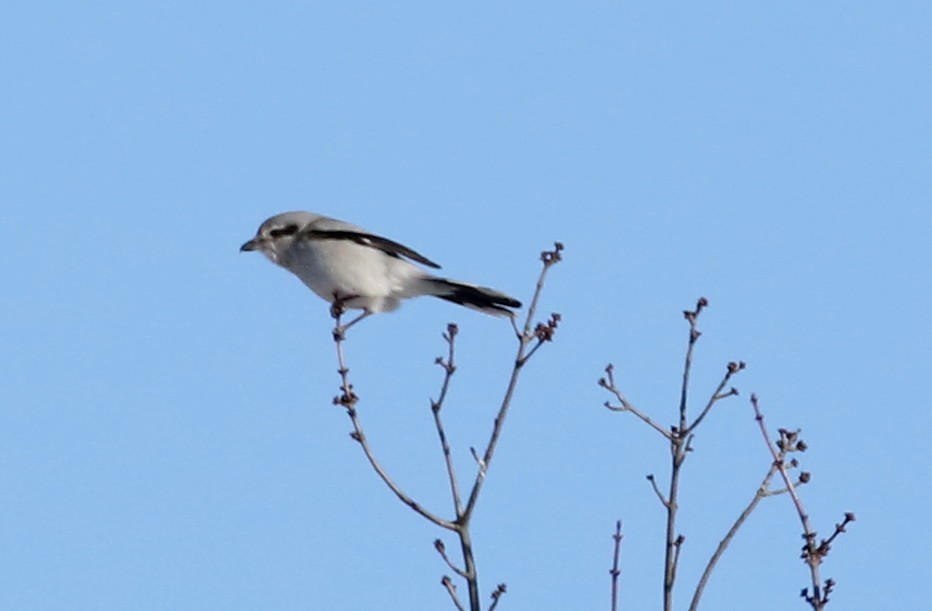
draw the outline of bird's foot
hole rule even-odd
[[[352,326],[363,319],[369,316],[372,312],[365,310],[360,315],[344,325],[340,324],[342,316],[346,311],[346,303],[350,300],[355,298],[355,296],[345,296],[341,297],[334,294],[334,300],[331,306],[331,316],[335,319],[337,324],[333,330],[333,336],[335,341],[340,341],[345,339],[345,332]]]

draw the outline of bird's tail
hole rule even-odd
[[[505,294],[490,288],[448,279],[430,277],[424,279],[425,294],[429,294],[448,301],[495,316],[514,316],[516,312],[509,308],[521,308],[521,302]]]

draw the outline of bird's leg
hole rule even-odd
[[[345,313],[346,309],[345,304],[350,300],[357,296],[339,296],[335,293],[331,308],[331,316],[339,322],[333,331],[334,338],[343,339],[347,330],[358,322],[369,316],[372,312],[365,310],[357,317],[352,320],[348,323],[344,325],[339,324],[340,317]]]
[[[354,325],[362,320],[372,314],[372,312],[366,311],[364,310],[360,315],[342,327],[342,331],[344,332]]]

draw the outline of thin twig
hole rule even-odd
[[[459,611],[465,611],[465,610],[458,597],[455,585],[450,577],[445,575],[442,579],[441,582],[450,596],[452,601],[458,610]]]
[[[653,474],[649,474],[646,478],[651,484],[652,488],[660,502],[665,508],[669,508],[669,502],[664,496],[656,482],[656,478]]]
[[[438,400],[431,402],[431,409],[435,425],[441,445],[451,490],[455,513],[458,519],[462,513],[462,506],[460,493],[451,452],[441,417],[441,410],[449,388],[451,379],[456,369],[454,348],[456,335],[458,331],[457,325],[450,323],[447,328],[447,332],[442,336],[448,345],[448,355],[445,362],[441,356],[437,358],[436,363],[444,369],[444,376]]]
[[[701,423],[712,408],[719,400],[729,397],[738,395],[738,391],[733,387],[728,391],[722,392],[729,382],[732,377],[747,366],[742,360],[738,362],[730,362],[727,367],[726,373],[699,416],[686,429],[687,432],[692,432]]]
[[[459,576],[465,579],[468,578],[467,574],[453,563],[446,553],[445,545],[441,539],[436,539],[434,542],[434,546],[445,562],[449,567],[452,570]]]
[[[480,466],[475,477],[468,500],[458,522],[462,524],[468,523],[471,517],[500,437],[503,425],[522,370],[527,361],[526,354],[527,346],[536,336],[531,333],[531,326],[534,319],[548,270],[562,259],[563,244],[557,242],[553,251],[546,251],[541,254],[543,264],[527,314],[523,330],[520,335],[518,348],[513,369],[502,401],[494,421],[493,428],[485,450],[479,462]],[[552,330],[556,328],[556,324],[559,320],[559,315],[551,315]]]
[[[344,406],[354,428],[351,437],[360,444],[370,464],[381,479],[403,503],[426,519],[440,527],[450,530],[456,530],[455,524],[438,516],[426,509],[414,500],[393,481],[376,458],[370,446],[361,425],[355,405],[358,401],[358,397],[354,392],[348,376],[350,370],[346,365],[342,346],[345,339],[343,333],[334,332],[334,336],[341,379],[341,388],[342,394],[333,400],[334,404]],[[341,308],[334,311],[337,326],[339,330],[342,313]]]
[[[611,392],[620,402],[619,406],[611,405],[607,400],[604,404],[605,407],[613,411],[622,412],[630,412],[647,424],[667,439],[672,440],[671,433],[656,423],[648,416],[627,400],[616,384],[614,376],[614,366],[610,363],[605,367],[606,377],[600,378],[599,385]]]
[[[827,539],[823,540],[820,544],[820,550],[823,554],[823,556],[827,554],[830,546],[839,535],[846,532],[846,526],[851,522],[856,520],[855,514],[851,512],[845,512],[843,523],[836,523],[834,533]]]
[[[518,367],[523,366],[543,344],[544,342],[539,340],[538,342],[534,344],[528,352],[522,356],[516,357],[516,363]]]
[[[510,323],[515,334],[516,338],[520,340],[522,336],[521,332],[517,325],[515,316],[509,316],[508,319]]]
[[[494,611],[497,607],[500,600],[503,594],[507,593],[507,587],[505,583],[500,583],[492,593],[491,595],[492,601],[488,611]]]
[[[762,499],[775,493],[769,490],[770,483],[777,470],[776,465],[771,465],[753,498],[740,514],[719,544],[708,562],[698,583],[689,607],[689,611],[697,611],[701,597],[706,586],[717,563],[741,527],[751,514]]]
[[[679,424],[678,431],[684,431],[687,427],[687,408],[688,400],[689,380],[692,367],[692,362],[695,345],[701,335],[697,328],[697,323],[698,317],[703,309],[709,304],[706,298],[702,297],[698,299],[695,310],[682,312],[689,324],[689,340],[684,363],[681,387],[679,409]]]
[[[675,583],[676,573],[678,567],[678,562],[681,554],[682,546],[685,541],[685,536],[680,533],[674,541],[674,551],[673,572],[672,578]]]
[[[611,579],[611,611],[617,611],[618,607],[618,599],[619,579],[621,572],[619,564],[622,540],[623,536],[621,528],[622,524],[621,520],[617,520],[615,532],[612,537],[614,542],[613,557],[612,567],[610,571]]]

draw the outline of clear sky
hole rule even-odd
[[[327,306],[287,273],[238,248],[268,215],[305,208],[341,218],[412,246],[443,265],[447,274],[530,298],[540,251],[560,239],[567,248],[545,291],[541,313],[562,312],[560,334],[527,367],[476,514],[474,533],[483,591],[508,583],[501,610],[607,609],[612,524],[624,518],[623,608],[659,609],[663,515],[644,475],[665,476],[669,457],[660,439],[631,416],[607,412],[597,380],[610,360],[627,395],[662,423],[673,422],[686,330],[681,311],[707,296],[694,376],[697,401],[708,395],[730,359],[748,361],[736,384],[743,396],[718,405],[700,432],[684,473],[681,531],[686,535],[677,600],[684,604],[711,549],[755,489],[769,462],[746,399],[756,391],[772,427],[802,427],[813,483],[801,491],[817,529],[826,534],[847,509],[859,516],[823,569],[838,582],[834,610],[919,609],[928,605],[930,414],[926,393],[932,370],[932,9],[928,3],[332,2],[6,2],[0,13],[0,217],[4,240],[0,272],[0,609],[446,609],[445,567],[430,543],[441,533],[398,503],[366,464],[344,414],[330,404],[338,384]],[[460,323],[459,368],[445,412],[461,473],[472,467],[468,447],[484,444],[515,346],[508,324],[437,300],[421,299],[353,328],[346,347],[367,433],[385,465],[414,497],[449,516],[448,490],[428,403],[438,393],[445,324]],[[740,534],[708,587],[705,609],[803,609],[799,526],[787,497],[768,498]]]

